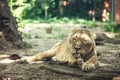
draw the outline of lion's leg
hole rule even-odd
[[[99,62],[96,55],[95,55],[91,57],[87,60],[87,61],[83,63],[81,68],[82,68],[83,71],[90,71],[94,70],[98,65],[99,67]]]
[[[57,54],[53,57],[52,58],[53,61],[58,61],[62,63],[66,63],[66,61],[69,65],[73,65],[77,62],[76,58],[73,57],[75,56],[71,56],[73,55],[68,52],[64,53]]]
[[[55,54],[55,50],[50,50],[40,53],[37,54],[29,57],[25,60],[30,63],[31,62],[44,59],[50,58],[54,56]]]
[[[69,58],[68,60],[68,64],[71,66],[73,66],[77,63],[77,59],[73,58]]]

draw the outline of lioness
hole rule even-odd
[[[40,60],[48,58],[52,58],[52,60],[57,61],[64,62],[68,62],[69,65],[73,65],[78,62],[78,63],[82,60],[84,61],[81,67],[83,71],[90,71],[96,68],[96,67],[99,63],[98,61],[96,52],[95,48],[95,44],[94,37],[95,39],[95,34],[86,29],[73,29],[71,32],[71,33],[66,40],[61,41],[54,45],[50,50],[39,53],[33,56],[27,58],[26,61],[28,62],[32,62],[38,60]],[[73,55],[76,55],[77,53],[77,58]],[[78,56],[79,55],[81,56]]]

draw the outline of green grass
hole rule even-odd
[[[57,39],[65,39],[66,37],[67,36],[63,33],[59,33],[58,35],[54,35],[54,38]]]
[[[115,32],[115,26],[113,22],[111,21],[109,21],[107,22],[103,24],[102,23],[102,27],[105,31],[110,32]]]
[[[114,26],[113,26],[109,24],[104,24],[102,27],[105,31],[110,32],[114,32]]]
[[[55,17],[54,18],[44,19],[33,20],[29,19],[27,20],[23,20],[23,22],[28,23],[56,23],[63,24],[64,22],[64,24],[68,23],[77,24],[84,24],[88,26],[89,27],[93,27],[94,26],[96,22],[95,21],[87,20],[83,19],[75,18],[70,19],[66,17],[62,18],[59,18],[59,19]]]

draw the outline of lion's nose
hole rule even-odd
[[[76,44],[76,46],[81,47],[81,43],[82,44],[79,40]]]
[[[77,51],[81,49],[81,47],[77,48],[75,48],[76,50]]]

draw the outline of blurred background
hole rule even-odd
[[[12,27],[9,31],[7,31],[6,24],[2,23],[7,19],[9,23],[9,19],[11,23],[12,24],[18,25],[18,29],[19,33],[22,37],[25,42],[25,44],[26,46],[26,41],[28,42],[30,40],[27,40],[25,41],[26,37],[28,39],[32,38],[47,39],[64,39],[69,33],[72,28],[81,27],[82,25],[82,28],[88,28],[93,31],[101,33],[106,32],[110,37],[112,33],[112,38],[120,38],[120,35],[115,36],[120,32],[120,4],[119,6],[120,0],[0,0],[1,7],[1,11],[0,15],[2,15],[1,20],[3,20],[1,25],[6,27],[5,28],[4,30],[2,27],[2,31],[6,38],[10,36],[10,33],[9,35],[7,34],[11,29],[11,34],[15,35],[13,33]],[[7,9],[2,10],[2,5],[4,9],[4,4],[9,8]],[[8,16],[13,14],[13,18],[12,20],[11,17]],[[13,26],[9,24],[7,26],[11,27]],[[13,19],[15,20],[16,20],[16,24],[15,23]],[[16,41],[18,41],[18,38],[16,38]],[[15,37],[13,36],[11,39],[12,39]],[[7,11],[8,9],[9,11],[9,12]],[[12,13],[12,14],[9,13],[13,12]],[[8,38],[7,41],[9,41]],[[2,3],[3,1],[3,5]],[[3,18],[4,16],[4,20]]]
[[[113,31],[114,29],[113,25],[115,24],[119,24],[120,22],[120,9],[119,11],[120,6],[119,5],[120,1],[118,0],[8,0],[8,3],[11,10],[14,16],[17,18],[18,22],[22,20],[25,20],[27,22],[31,22],[48,23],[64,23],[68,22],[78,24],[76,23],[82,24],[86,24],[91,27],[93,27],[95,26],[95,22],[99,21],[100,22],[105,22],[109,24],[103,25],[103,27],[108,31]]]

